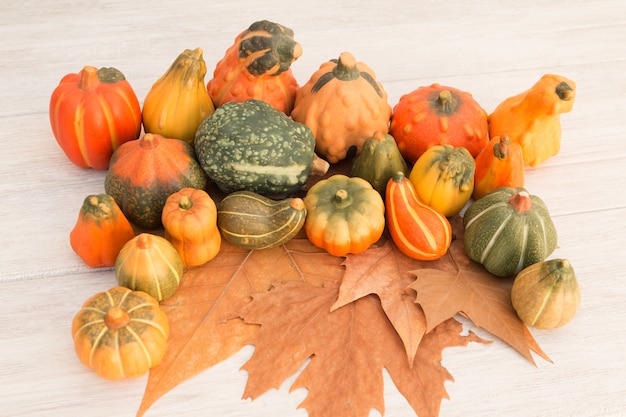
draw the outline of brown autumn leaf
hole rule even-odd
[[[331,312],[330,308],[338,297],[338,285],[313,286],[303,281],[282,283],[271,291],[254,296],[253,301],[242,308],[242,316],[246,323],[262,325],[249,342],[255,346],[254,354],[242,368],[248,371],[248,379],[243,398],[256,398],[272,388],[277,388],[309,359],[310,360],[290,389],[306,388],[309,394],[299,407],[306,408],[310,417],[340,416],[345,417],[368,416],[373,407],[384,415],[383,384],[383,369],[387,369],[395,385],[420,417],[438,417],[442,398],[449,398],[443,383],[454,379],[441,364],[442,351],[445,347],[467,345],[470,341],[483,342],[472,331],[466,336],[459,335],[463,326],[454,319],[448,320],[424,336],[417,351],[413,368],[409,364],[402,341],[382,310],[379,299],[373,295],[365,296]]]
[[[170,323],[170,336],[165,356],[160,364],[150,370],[146,389],[137,415],[141,416],[161,397],[182,382],[238,352],[259,327],[247,324],[237,317],[238,310],[252,299],[250,295],[269,290],[275,282],[301,280],[316,285],[339,280],[343,274],[342,258],[336,258],[313,246],[306,238],[298,237],[277,248],[255,251],[243,250],[223,241],[219,255],[204,265],[185,271],[181,284],[173,296],[161,303]]]
[[[543,352],[524,323],[520,320],[512,306],[510,299],[511,280],[496,277],[487,271],[483,266],[467,257],[464,249],[462,220],[459,218],[452,221],[455,236],[447,255],[455,267],[453,271],[427,268],[412,271],[416,278],[410,287],[416,291],[415,303],[421,305],[426,316],[427,332],[458,313],[469,318],[476,326],[481,327],[510,345],[523,355],[526,359],[535,364],[531,350],[549,362],[549,357]]]

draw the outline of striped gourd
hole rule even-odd
[[[452,240],[452,228],[447,218],[443,215],[420,201],[413,185],[407,177],[401,172],[396,172],[387,183],[385,203],[386,207],[386,222],[393,241],[399,250],[409,257],[420,260],[434,260],[439,258],[447,252]]]
[[[473,260],[482,264],[491,273],[498,276],[513,276],[529,265],[542,261],[555,250],[557,242],[557,233],[545,203],[538,196],[531,196],[524,187],[501,187],[472,203],[465,212],[463,219],[465,229],[464,236],[464,244],[467,255]]]
[[[274,200],[250,191],[238,191],[228,195],[220,202],[217,213],[217,223],[223,238],[234,245],[247,249],[265,249],[282,245],[295,236],[302,229],[306,216],[306,208],[301,198],[287,198],[280,200]]]

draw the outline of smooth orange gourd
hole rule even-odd
[[[449,249],[452,239],[452,228],[447,218],[442,214],[421,202],[416,193],[414,186],[402,172],[398,172],[389,179],[386,190],[385,205],[386,209],[385,214],[387,227],[394,243],[401,252],[414,259],[421,260],[435,260],[443,256]]]
[[[293,119],[308,126],[312,131],[316,141],[316,153],[331,163],[336,163],[353,153],[358,156],[366,139],[370,137],[377,131],[387,134],[391,108],[388,102],[388,96],[382,85],[376,81],[375,73],[365,64],[357,61],[350,52],[342,52],[339,58],[323,63],[304,86],[298,89],[294,108],[291,114]]]
[[[276,109],[289,115],[293,107],[298,84],[290,68],[291,64],[301,56],[302,52],[301,45],[294,40],[294,30],[273,22],[265,20],[256,22],[237,36],[232,46],[228,48],[224,56],[217,64],[213,74],[213,78],[207,83],[207,90],[216,108],[227,102],[243,102],[249,99],[254,99],[264,101]]]
[[[72,248],[88,266],[95,268],[113,266],[117,256],[123,245],[135,236],[133,228],[113,198],[105,193],[97,195],[90,195],[85,198],[82,205],[75,225],[70,233],[70,244]]]
[[[166,201],[162,213],[162,221],[165,231],[165,237],[177,250],[185,266],[199,266],[214,258],[219,251],[221,244],[221,236],[217,224],[217,206],[209,194],[203,190],[191,188],[184,188],[170,195]]]
[[[489,145],[481,151],[475,160],[474,189],[472,195],[476,200],[499,187],[523,187],[525,180],[524,163],[522,150],[519,144],[511,141],[507,135],[500,135],[491,139]]]
[[[520,144],[523,150],[524,162],[526,166],[534,167],[544,162],[549,158],[556,155],[560,151],[561,133],[560,114],[571,111],[575,100],[576,90],[576,83],[560,75],[546,74],[528,90],[520,94],[508,98],[498,105],[494,111],[489,115],[489,129],[491,137],[507,134],[512,141]]]

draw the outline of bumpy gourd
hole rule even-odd
[[[466,148],[474,158],[488,144],[488,120],[487,113],[469,93],[452,87],[443,86],[436,83],[429,86],[420,87],[410,93],[403,95],[393,109],[390,126],[390,134],[396,139],[399,149],[406,160],[414,164],[422,154],[430,147],[440,145],[447,145]]]
[[[146,292],[159,301],[169,298],[178,287],[182,278],[184,266],[182,260],[175,247],[165,238],[157,235],[146,233],[141,233],[124,245],[116,259],[115,272],[118,284],[133,290]]]
[[[224,57],[218,62],[213,74],[213,78],[207,83],[207,88],[215,106],[219,107],[228,102],[241,102],[251,99],[261,100],[269,104],[277,110],[289,115],[293,107],[298,84],[290,68],[291,64],[302,55],[302,46],[294,40],[294,31],[284,26],[267,20],[262,20],[254,23],[236,37],[234,43],[226,52]]]
[[[184,188],[170,195],[167,199],[162,212],[162,221],[165,231],[164,236],[175,248],[179,254],[184,266],[199,266],[213,259],[218,253],[221,246],[221,236],[217,224],[217,207],[210,195],[205,190],[190,188]]]
[[[395,245],[404,254],[414,259],[421,260],[436,260],[445,254],[449,248],[452,240],[452,228],[447,218],[443,215],[420,201],[413,185],[402,172],[396,172],[388,182],[386,189],[385,210],[386,224]]]
[[[165,137],[181,139],[188,143],[193,144],[195,133],[202,120],[214,111],[214,106],[205,86],[206,64],[203,58],[203,52],[201,48],[196,48],[192,50],[187,49],[180,53],[168,69],[152,86],[144,100],[142,111],[144,128],[145,132],[160,134]]]
[[[307,214],[304,228],[308,238],[315,245],[335,256],[343,256],[349,253],[355,254],[364,252],[381,237],[385,226],[385,211],[384,202],[380,194],[365,180],[361,178],[335,174],[314,184],[307,193],[304,199],[307,210]]]
[[[416,190],[417,194],[421,201],[447,217],[451,217],[459,213],[471,198],[474,186],[475,162],[468,150],[462,147],[455,147],[451,145],[435,145],[426,150],[412,167],[409,177]]]
[[[567,259],[553,259],[536,263],[525,268],[516,275],[511,291],[511,299],[513,307],[522,321],[531,326],[542,329],[552,329],[564,326],[572,320],[576,313],[580,304],[580,288],[573,267]]]
[[[526,267],[543,260],[553,252],[557,243],[557,232],[546,205],[538,196],[530,195],[525,188],[500,187],[470,205],[463,216],[464,231],[464,247],[469,258],[482,264],[492,274],[503,277],[515,275]]]
[[[488,145],[479,154],[475,160],[476,166],[474,178],[474,188],[472,196],[477,199],[500,187],[524,187],[525,175],[523,155],[521,147],[518,143],[512,142],[507,135],[500,135],[491,139]]]
[[[375,73],[365,64],[357,61],[350,52],[342,52],[339,58],[323,63],[304,86],[298,89],[294,108],[291,114],[293,119],[306,125],[311,129],[316,140],[316,153],[331,163],[336,163],[350,155],[358,155],[361,151],[364,141],[376,131],[387,133],[391,109],[386,91],[376,79]]]
[[[70,233],[70,244],[72,248],[88,266],[95,268],[113,266],[119,252],[124,245],[135,236],[133,228],[113,198],[105,193],[96,195],[88,195],[83,202],[76,222]]]
[[[301,198],[287,198],[279,200],[273,200],[253,192],[245,191],[230,193],[221,200],[218,208],[217,217],[218,226],[224,239],[237,246],[247,249],[268,249],[284,244],[296,235],[303,227],[307,212],[304,202]]]
[[[571,111],[575,100],[576,90],[576,84],[571,80],[559,75],[551,74],[546,74],[528,90],[505,100],[489,115],[489,129],[491,137],[505,134],[509,136],[513,142],[519,143],[522,147],[525,165],[533,167],[538,165],[559,153],[562,134],[561,130],[560,115]]]
[[[143,376],[151,368],[159,364],[164,356],[170,331],[167,317],[155,299],[144,292],[131,290],[123,287],[114,287],[107,291],[96,294],[85,301],[81,309],[72,319],[72,333],[76,354],[83,364],[92,369],[102,378],[113,380]]]

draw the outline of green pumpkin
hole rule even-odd
[[[463,222],[465,228],[464,237],[464,244],[467,255],[473,260],[480,263],[492,274],[503,277],[515,275],[526,267],[543,260],[553,252],[557,243],[557,233],[545,203],[538,196],[531,196],[524,187],[503,187],[495,190],[472,203],[465,212]]]
[[[397,172],[402,172],[407,178],[409,174],[407,165],[399,150],[395,140],[391,135],[376,131],[373,135],[365,140],[360,154],[354,161],[352,167],[352,176],[362,178],[368,181],[376,191],[377,191],[384,197],[389,179]]]

